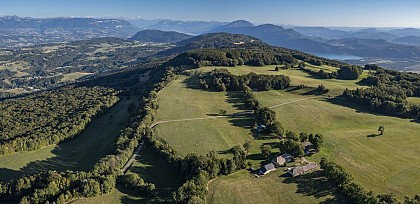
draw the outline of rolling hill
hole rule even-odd
[[[186,34],[173,31],[169,31],[151,30],[145,30],[137,32],[132,38],[131,36],[130,40],[133,40],[143,42],[149,42],[168,43],[174,43],[185,40],[192,37],[192,36]]]

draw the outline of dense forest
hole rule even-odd
[[[420,119],[420,105],[412,105],[407,102],[406,97],[420,97],[420,75],[413,73],[405,73],[387,69],[383,69],[372,65],[367,65],[365,68],[371,70],[372,67],[374,70],[371,75],[362,81],[372,86],[371,88],[351,90],[345,90],[343,94],[346,98],[353,102],[369,107],[373,111],[383,113],[389,115],[407,118],[415,118]]]
[[[97,87],[68,87],[50,91],[44,92],[26,97],[15,99],[9,99],[1,102],[0,107],[2,118],[0,122],[0,154],[5,154],[22,151],[29,151],[38,149],[74,137],[82,131],[94,116],[115,104],[118,101],[117,92],[112,89]]]
[[[249,86],[251,88],[259,90],[273,90],[271,89],[279,90],[287,88],[290,86],[290,78],[286,76],[280,75],[258,75],[254,73],[250,73],[246,75],[236,76],[232,74],[225,68],[211,70],[209,74],[199,76],[200,80],[200,84],[203,88],[210,89],[218,91],[238,91],[243,89],[243,85]]]

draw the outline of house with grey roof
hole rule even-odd
[[[258,170],[258,174],[263,175],[265,175],[271,172],[276,170],[275,165],[272,163],[268,163],[270,164],[267,164],[261,167],[259,171]]]
[[[291,176],[295,177],[314,170],[318,168],[318,165],[315,163],[310,163],[304,166],[300,166],[294,167],[289,169],[288,172]]]

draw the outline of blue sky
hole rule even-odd
[[[184,20],[229,21],[243,19],[256,23],[266,23],[321,26],[399,27],[420,27],[420,0],[252,0],[136,0],[0,0],[0,14],[36,17],[79,16],[101,17],[106,16],[134,16],[146,19],[154,19],[158,18]]]

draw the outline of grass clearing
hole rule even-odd
[[[184,156],[189,153],[194,153],[205,154],[213,150],[226,150],[236,145],[242,145],[247,140],[254,140],[250,135],[250,129],[253,124],[249,117],[243,116],[239,117],[231,117],[191,121],[175,122],[159,124],[155,128],[156,135],[166,140],[180,155]],[[159,109],[157,112],[157,121],[162,121],[180,119],[200,118],[218,115],[221,109],[226,110],[228,115],[233,113],[240,112],[240,104],[235,104],[237,96],[223,92],[212,92],[204,91],[198,88],[198,77],[189,78],[185,76],[180,76],[179,79],[175,80],[159,93]]]
[[[420,191],[420,169],[420,157],[420,143],[418,143],[420,129],[420,125],[407,119],[403,119],[370,113],[365,109],[350,103],[343,99],[334,99],[330,101],[320,98],[312,98],[310,99],[288,104],[275,108],[278,119],[285,128],[297,132],[320,133],[324,135],[325,148],[313,158],[318,161],[322,157],[326,157],[344,167],[352,174],[356,182],[376,193],[394,193],[401,199],[406,195],[414,195]],[[283,91],[256,92],[257,97],[263,105],[269,106],[299,99],[304,99],[308,97]],[[380,125],[385,126],[385,134],[381,136],[376,136]],[[373,134],[377,137],[367,137]]]
[[[0,156],[0,181],[7,181],[18,178],[24,174],[30,174],[45,170],[58,170],[62,171],[69,170],[90,170],[97,161],[111,151],[114,140],[119,136],[120,130],[124,127],[129,116],[126,110],[132,100],[122,100],[105,113],[97,118],[93,119],[91,123],[78,138],[56,145],[48,146],[36,151],[25,152],[21,152]],[[112,119],[109,117],[113,115]]]
[[[285,174],[285,166],[260,178],[256,178],[246,170],[242,170],[233,174],[226,176],[222,176],[209,182],[209,191],[207,199],[207,203],[323,203],[341,203],[342,198],[335,196],[335,190],[333,186],[322,177],[321,178],[320,172],[316,172],[293,178]]]
[[[407,97],[407,102],[408,100],[409,104],[416,105],[420,105],[420,97]]]
[[[62,80],[61,78],[60,82],[73,82],[77,80],[77,79],[82,77],[85,76],[90,75],[93,73],[83,72],[73,72],[75,73],[65,74],[64,73]]]
[[[361,79],[367,76],[367,73],[363,73],[361,77],[357,80],[351,80],[329,79],[321,79],[316,77],[297,69],[282,70],[278,71],[274,71],[276,65],[267,65],[269,66],[257,67],[248,66],[226,67],[203,67],[199,69],[203,72],[210,71],[217,68],[227,68],[232,74],[239,75],[249,74],[247,73],[253,72],[257,74],[278,75],[285,75],[290,77],[292,86],[297,86],[302,84],[306,85],[310,87],[316,87],[322,84],[331,91],[327,94],[337,95],[342,93],[346,88],[351,89],[355,89],[362,86],[357,84]]]

